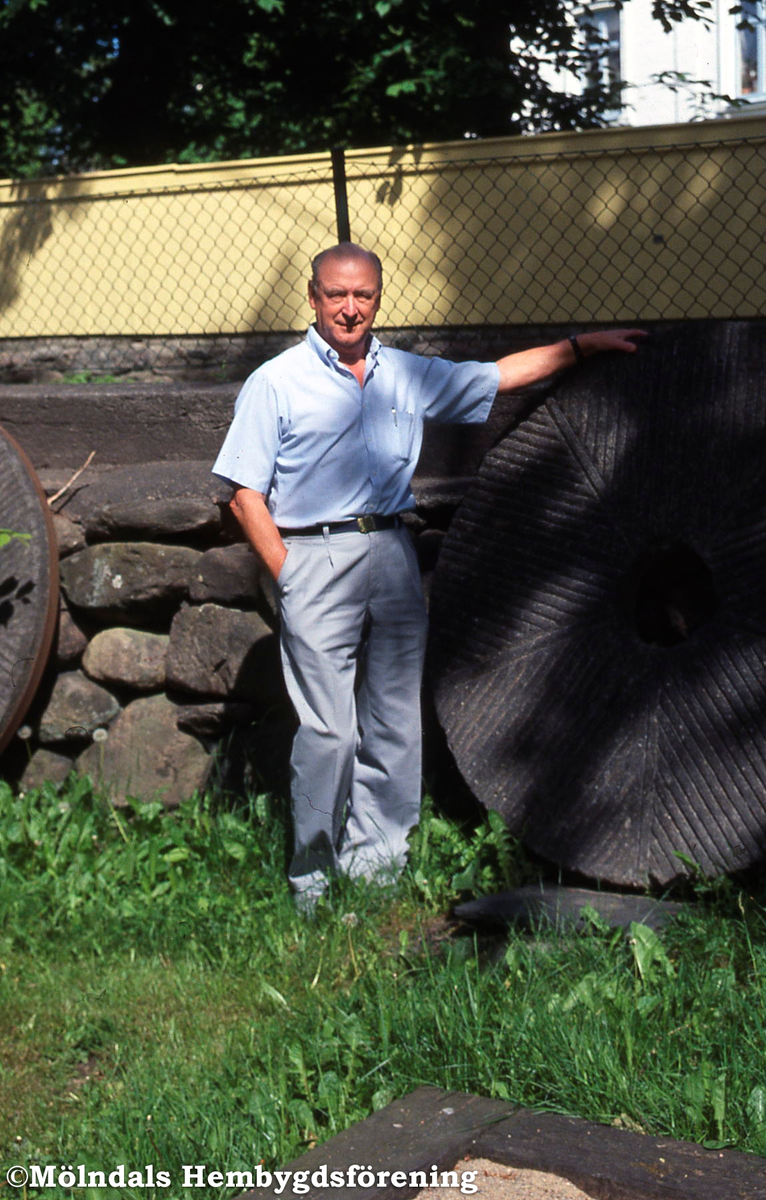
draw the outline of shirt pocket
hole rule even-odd
[[[413,411],[391,408],[391,418],[393,426],[393,439],[394,457],[401,461],[410,462],[419,450],[416,445],[418,433],[418,423],[416,415]]]

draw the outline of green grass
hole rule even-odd
[[[153,804],[115,812],[81,780],[59,794],[51,785],[20,798],[0,784],[0,1156],[2,1163],[85,1164],[89,1170],[150,1164],[170,1172],[174,1183],[156,1196],[181,1197],[181,1164],[198,1162],[223,1171],[276,1167],[424,1082],[653,1132],[766,1153],[766,936],[763,905],[728,882],[707,889],[693,911],[660,939],[640,925],[627,937],[602,929],[596,917],[587,936],[513,935],[496,960],[470,937],[453,937],[440,916],[459,892],[514,884],[529,869],[499,820],[466,832],[426,810],[403,882],[393,891],[341,886],[312,923],[296,917],[285,881],[286,829],[282,804],[263,796],[236,814],[196,800],[174,815]]]

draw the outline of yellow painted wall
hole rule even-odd
[[[756,316],[766,314],[766,118],[739,117],[719,122],[350,152],[347,156],[349,206],[353,238],[379,251],[384,261],[386,280],[381,326],[572,322]],[[0,337],[72,335],[177,335],[302,329],[311,317],[304,295],[310,257],[335,240],[335,214],[328,154],[243,162],[101,173],[33,182],[0,182]]]

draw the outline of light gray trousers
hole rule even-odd
[[[348,532],[285,538],[288,553],[277,583],[281,612],[281,651],[286,686],[300,722],[292,748],[291,773],[294,855],[289,872],[292,888],[308,898],[321,894],[334,872],[369,878],[397,875],[405,863],[407,833],[418,822],[421,784],[421,739],[420,694],[427,620],[416,556],[406,528],[370,533]]]

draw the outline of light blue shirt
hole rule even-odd
[[[292,528],[344,520],[369,513],[392,514],[416,507],[409,484],[420,453],[424,421],[475,423],[486,421],[499,384],[499,371],[495,363],[454,363],[437,358],[427,358],[384,346],[373,336],[366,359],[363,387],[312,325],[305,340],[264,364],[247,379],[238,396],[234,418],[212,472],[224,481],[267,494],[270,514],[278,526]]]

